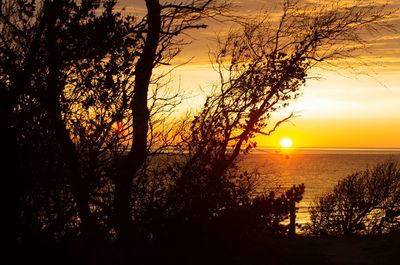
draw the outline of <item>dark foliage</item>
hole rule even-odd
[[[310,15],[296,8],[297,1],[284,0],[282,16],[277,25],[265,19],[249,22],[239,21],[241,26],[224,40],[215,54],[216,67],[221,75],[220,83],[197,114],[181,123],[172,122],[168,117],[179,102],[180,92],[165,93],[164,75],[158,76],[153,72],[155,68],[171,63],[186,42],[182,39],[189,30],[205,28],[204,20],[224,15],[230,6],[228,1],[190,1],[161,3],[155,0],[146,0],[147,15],[140,19],[117,10],[115,0],[65,0],[19,1],[0,1],[0,137],[3,155],[4,185],[11,195],[2,200],[6,205],[7,236],[11,237],[12,246],[28,248],[35,245],[38,252],[54,246],[57,251],[70,249],[80,257],[96,256],[95,263],[108,262],[93,252],[104,250],[104,257],[117,257],[122,248],[122,260],[129,260],[144,249],[175,238],[180,245],[198,238],[205,241],[217,234],[244,234],[256,230],[272,234],[285,234],[288,230],[281,223],[288,218],[290,206],[301,200],[305,186],[296,186],[281,194],[263,192],[261,196],[255,193],[255,176],[238,168],[237,159],[255,146],[254,137],[258,134],[268,135],[293,115],[273,123],[272,115],[299,95],[299,90],[306,80],[308,70],[321,61],[339,57],[348,51],[344,43],[360,43],[358,30],[379,21],[388,15],[378,8],[334,7],[327,11],[322,7]],[[120,248],[108,248],[115,238]],[[136,247],[134,255],[130,250]]]
[[[241,204],[223,212],[213,223],[215,229],[214,233],[230,234],[234,233],[243,234],[260,233],[272,235],[288,235],[288,226],[282,223],[289,218],[291,204],[300,202],[306,186],[302,185],[296,186],[295,185],[281,194],[278,194],[273,191],[248,199],[247,203]]]
[[[328,234],[332,235],[353,234],[367,234],[378,235],[400,230],[400,170],[397,163],[389,161],[378,165],[370,169],[352,174],[337,183],[332,192],[323,197],[317,199],[314,204],[310,209],[311,218],[310,231],[315,234]]]

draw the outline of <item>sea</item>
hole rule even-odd
[[[400,164],[400,149],[359,149],[351,148],[347,149],[329,148],[319,148],[287,149],[281,150],[266,148],[259,148],[246,155],[242,156],[239,160],[239,164],[242,170],[254,173],[258,176],[256,184],[259,190],[273,190],[282,191],[296,184],[305,183],[305,193],[301,202],[297,204],[298,210],[296,217],[296,223],[303,224],[309,222],[309,217],[308,210],[315,199],[326,194],[332,190],[338,181],[355,172],[364,170],[370,168],[379,163],[387,161],[394,161]]]

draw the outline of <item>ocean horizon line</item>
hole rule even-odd
[[[400,147],[293,147],[287,148],[268,146],[259,146],[253,149],[255,149],[255,150],[259,149],[266,150],[283,150],[302,151],[389,151],[400,152]]]

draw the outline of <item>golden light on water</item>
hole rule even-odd
[[[280,142],[280,146],[283,148],[289,148],[293,146],[293,142],[290,138],[286,137],[282,138]]]

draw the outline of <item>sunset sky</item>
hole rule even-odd
[[[379,36],[375,36],[369,51],[366,51],[358,61],[368,64],[362,70],[365,74],[356,74],[348,69],[340,68],[330,71],[319,69],[314,70],[313,75],[321,77],[317,80],[308,80],[306,86],[302,88],[302,95],[298,100],[293,102],[286,111],[294,111],[297,116],[289,123],[283,124],[271,137],[257,137],[258,145],[276,147],[283,137],[291,137],[294,147],[377,148],[400,148],[400,32],[382,32]],[[191,32],[195,38],[175,62],[179,63],[192,58],[191,63],[181,67],[174,73],[175,84],[179,84],[187,93],[188,98],[180,109],[188,108],[195,110],[200,107],[204,99],[204,93],[211,85],[217,81],[217,74],[212,70],[207,53],[215,47],[214,39],[216,35],[229,29],[227,24],[213,22],[207,30],[199,30]],[[255,13],[268,2],[269,7],[278,7],[281,1],[276,0],[266,1],[257,0],[247,1],[234,1],[237,6],[234,11],[244,13]],[[120,4],[136,14],[144,14],[144,0],[124,0]],[[390,8],[400,8],[400,0],[388,1]],[[400,25],[400,19],[393,19],[393,24]]]

